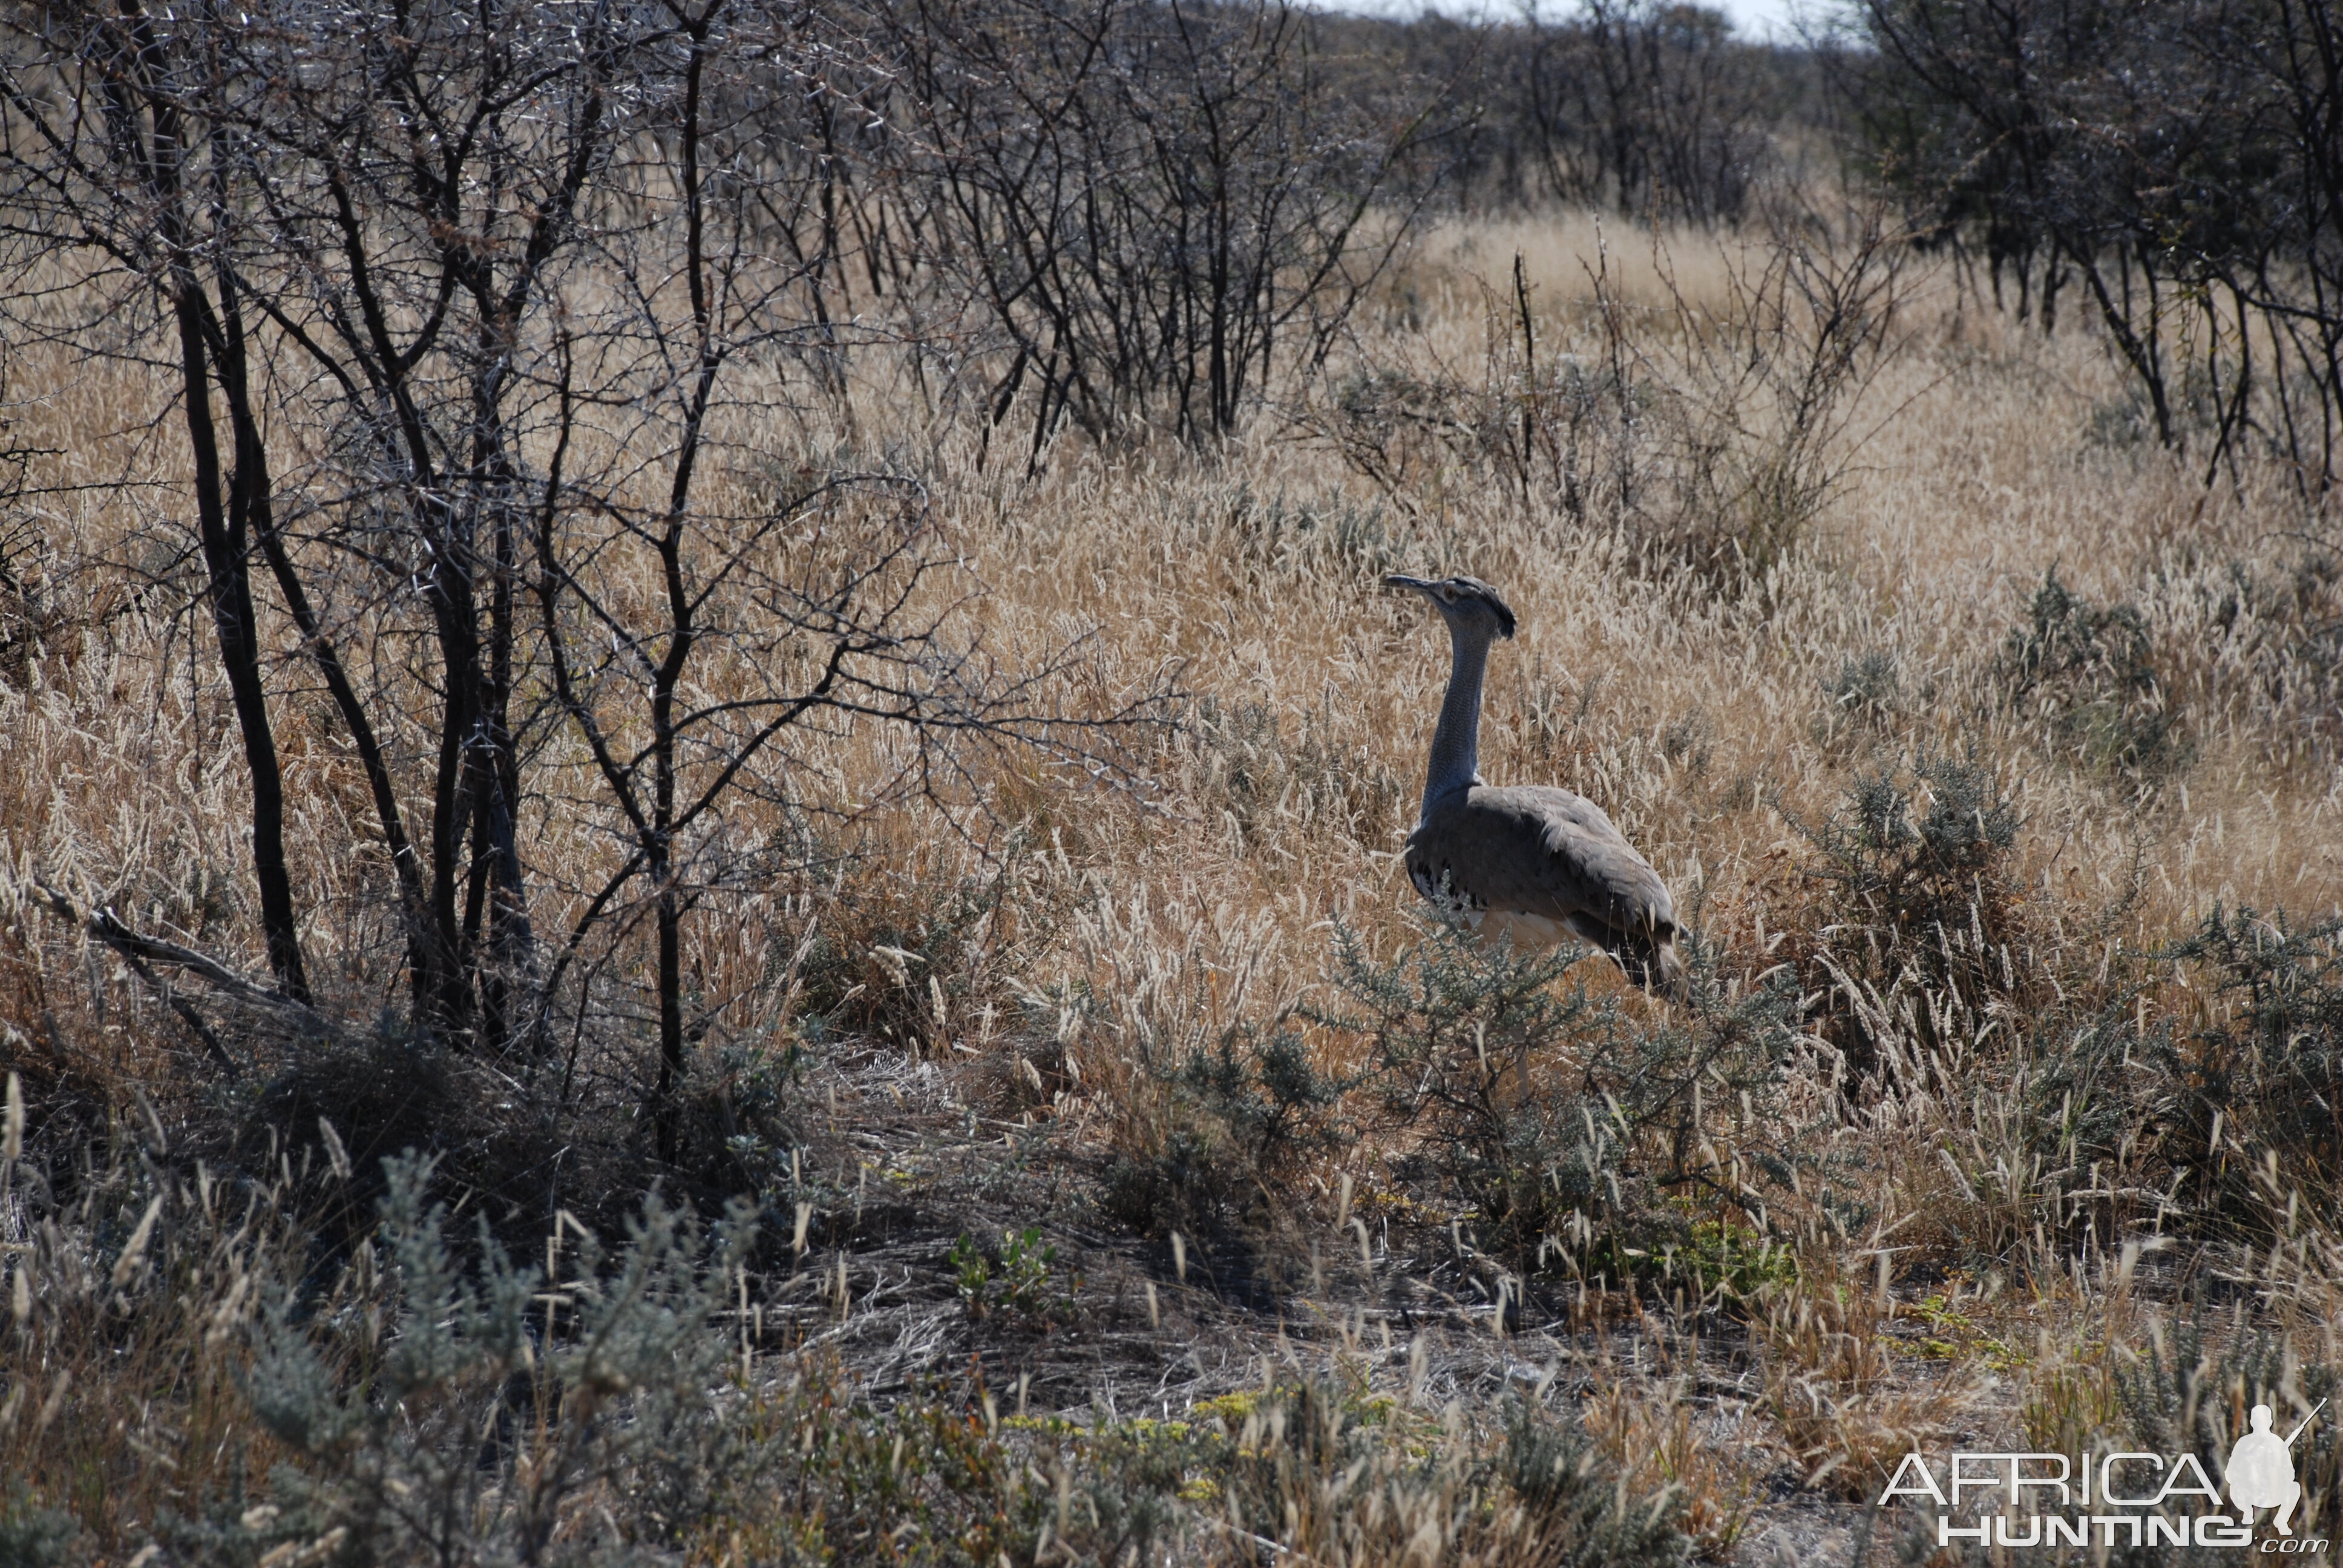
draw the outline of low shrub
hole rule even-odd
[[[2143,779],[2171,770],[2187,759],[2186,736],[2153,658],[2146,621],[2134,606],[2095,606],[2059,580],[2055,566],[2046,574],[2029,604],[2026,620],[2009,631],[2000,660],[2000,680],[2006,702],[2040,726],[2048,749],[2087,769]]]
[[[1120,1152],[1111,1159],[1102,1177],[1101,1207],[1109,1219],[1139,1234],[1161,1239],[1177,1233],[1186,1237],[1218,1238],[1239,1230],[1260,1192],[1223,1137],[1209,1127],[1176,1125],[1153,1148]]]
[[[1369,1067],[1362,1087],[1382,1129],[1422,1132],[1418,1159],[1453,1203],[1470,1212],[1483,1247],[1517,1257],[1566,1225],[1570,1213],[1608,1208],[1622,1147],[1585,1110],[1584,1092],[1544,1092],[1583,1060],[1591,1063],[1619,1030],[1616,1004],[1589,993],[1582,980],[1563,985],[1590,950],[1572,945],[1544,953],[1479,942],[1462,924],[1435,913],[1422,919],[1422,939],[1386,961],[1374,957],[1356,932],[1337,926],[1332,983],[1340,1002],[1307,1015],[1323,1029],[1363,1040]]]
[[[1814,852],[1802,869],[1814,894],[1796,959],[1821,1006],[1807,1024],[1845,1054],[1853,1089],[1867,1078],[1909,1070],[1914,1054],[1927,1055],[1947,1043],[1946,1025],[1958,1022],[1945,1002],[1981,1017],[1995,998],[2009,999],[2021,986],[2007,949],[2019,925],[2018,892],[2006,870],[2023,823],[2014,799],[1990,765],[1973,756],[1923,753],[1905,764],[1861,773],[1838,809],[1812,824],[1776,801],[1776,808]],[[1913,994],[1925,994],[1928,1006],[1911,1005]]]
[[[1343,1146],[1348,1131],[1343,1099],[1357,1083],[1322,1072],[1300,1033],[1282,1020],[1264,1026],[1243,1022],[1223,1030],[1212,1043],[1155,1068],[1156,1084],[1165,1101],[1152,1146],[1123,1151],[1108,1168],[1104,1205],[1113,1219],[1146,1235],[1232,1240],[1240,1231],[1269,1230],[1277,1195],[1290,1191],[1312,1164]]]
[[[2143,1231],[2217,1244],[2271,1236],[2331,1211],[2343,1150],[2343,920],[2295,927],[2281,914],[2216,910],[2187,940],[2108,964],[2108,980],[2096,988],[2079,986],[2028,1020],[2000,1071],[1970,1084],[1963,1125],[1938,1145],[1964,1200],[1933,1211],[1933,1225],[1950,1234],[1960,1261],[1989,1269],[2016,1260],[2051,1277]],[[2190,1013],[2152,1005],[2162,976],[2177,970],[2194,978],[2183,995],[2205,999]]]
[[[1298,1211],[1294,1200],[1311,1176],[1353,1140],[1358,1123],[1348,1100],[1361,1080],[1325,1072],[1290,1014],[1265,1022],[1242,1020],[1202,1042],[1147,1053],[1141,1064],[1152,1101],[1149,1114],[1137,1120],[1104,1172],[1101,1206],[1116,1223],[1161,1241],[1179,1235],[1183,1253],[1192,1250],[1221,1288],[1251,1287],[1276,1271]]]
[[[2281,562],[2236,560],[2197,583],[2192,609],[2201,628],[2199,688],[2224,717],[2261,725],[2270,736],[2268,762],[2283,769],[2297,756],[2331,766],[2343,741],[2343,547],[2336,538],[2307,534],[2293,537],[2299,548],[2294,559]],[[2203,722],[2209,729],[2217,719],[2209,713]]]
[[[12,1483],[5,1502],[0,1502],[0,1568],[65,1568],[80,1559],[80,1526],[71,1514],[64,1510],[44,1507],[35,1503],[21,1482]]]
[[[1819,683],[1827,709],[1817,728],[1819,739],[1826,742],[1835,738],[1877,736],[1886,732],[1902,709],[1902,674],[1893,653],[1875,649],[1844,659],[1836,675]]]
[[[2343,1499],[2343,1428],[2328,1417],[2343,1382],[2330,1362],[2305,1357],[2302,1345],[2281,1333],[2212,1324],[2199,1312],[2172,1319],[2150,1318],[2137,1342],[2094,1344],[2079,1358],[2047,1364],[2030,1379],[2022,1417],[2026,1439],[2037,1450],[2056,1453],[2137,1453],[2191,1457],[2207,1483],[2225,1489],[2227,1462],[2237,1439],[2249,1430],[2252,1406],[2268,1404],[2278,1435],[2296,1434],[2288,1452],[2302,1493],[2289,1525],[2298,1541],[2331,1533]],[[2107,1555],[2115,1563],[2207,1568],[2235,1558],[2235,1549],[2130,1545]],[[2198,1493],[2180,1493],[2157,1513],[2234,1513],[2225,1491],[2219,1508]],[[2257,1514],[2257,1532],[2268,1551],[2269,1513]],[[2129,1474],[2154,1486],[2144,1462]],[[1956,1560],[1984,1563],[1986,1554],[1971,1550]]]
[[[2246,1221],[2267,1212],[2270,1197],[2285,1208],[2289,1190],[2311,1201],[2315,1212],[2331,1204],[2343,1162],[2343,920],[2330,918],[2296,928],[2282,912],[2216,909],[2194,934],[2155,956],[2199,971],[2217,1003],[2193,1030],[2163,1035],[2153,1060],[2163,1074],[2161,1120],[2174,1146],[2172,1163],[2192,1169],[2200,1206],[2210,1217]]]
[[[321,1300],[280,1287],[256,1320],[245,1390],[255,1419],[286,1454],[256,1493],[234,1487],[208,1497],[196,1517],[159,1522],[173,1558],[192,1564],[242,1564],[286,1548],[314,1563],[537,1562],[553,1553],[611,1556],[630,1546],[679,1546],[741,1475],[752,1451],[724,1389],[732,1358],[716,1319],[728,1302],[749,1231],[738,1215],[703,1243],[688,1216],[652,1199],[645,1204],[621,1252],[608,1256],[590,1232],[575,1237],[566,1274],[513,1263],[482,1225],[470,1266],[450,1247],[447,1208],[427,1203],[431,1162],[404,1157],[388,1162],[380,1231]]]
[[[1528,1274],[1554,1266],[1626,1278],[1699,1279],[1704,1292],[1745,1272],[1738,1263],[1707,1277],[1694,1264],[1705,1250],[1724,1255],[1742,1232],[1704,1211],[1743,1211],[1770,1173],[1719,1156],[1711,1136],[1737,1122],[1737,1146],[1754,1152],[1775,1143],[1757,1116],[1779,1085],[1794,1035],[1799,1000],[1789,970],[1776,970],[1745,990],[1721,980],[1716,951],[1694,934],[1679,939],[1693,980],[1690,1003],[1654,1019],[1633,1016],[1572,972],[1589,954],[1576,946],[1540,954],[1478,941],[1461,924],[1428,916],[1423,940],[1387,961],[1376,960],[1355,934],[1338,927],[1334,986],[1342,1003],[1310,1014],[1322,1026],[1362,1040],[1372,1069],[1363,1086],[1385,1132],[1417,1135],[1414,1160],[1445,1198],[1471,1219],[1476,1243]]]
[[[1654,1568],[1686,1561],[1693,1544],[1682,1531],[1682,1503],[1674,1484],[1664,1484],[1643,1497],[1609,1475],[1595,1452],[1569,1431],[1544,1418],[1528,1402],[1516,1402],[1510,1412],[1501,1475],[1518,1501],[1537,1551],[1527,1561],[1616,1568]]]
[[[1342,1146],[1349,1140],[1341,1114],[1342,1101],[1359,1081],[1320,1072],[1300,1031],[1275,1022],[1266,1029],[1244,1024],[1224,1031],[1212,1050],[1196,1051],[1180,1070],[1179,1083],[1225,1129],[1246,1164],[1267,1182],[1281,1183],[1309,1161]]]

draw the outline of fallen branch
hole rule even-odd
[[[75,925],[118,954],[200,1038],[210,1053],[230,1074],[241,1076],[242,1069],[213,1029],[155,968],[160,965],[188,971],[239,1000],[270,1010],[307,1032],[329,1033],[324,1018],[310,1006],[243,977],[207,955],[174,942],[138,932],[123,922],[110,908],[85,913],[66,894],[35,879],[39,900],[58,918]]]

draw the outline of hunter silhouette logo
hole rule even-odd
[[[2241,1523],[2250,1526],[2258,1508],[2276,1509],[2272,1522],[2281,1536],[2291,1536],[2290,1518],[2301,1496],[2302,1488],[2295,1475],[2291,1446],[2327,1402],[2323,1400],[2283,1441],[2270,1432],[2274,1411],[2267,1404],[2255,1404],[2250,1412],[2250,1431],[2237,1439],[2225,1470],[2231,1500],[2239,1512]]]

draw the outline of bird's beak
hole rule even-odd
[[[1421,592],[1429,592],[1436,587],[1434,582],[1402,574],[1388,574],[1382,579],[1383,588],[1397,589],[1410,589]]]

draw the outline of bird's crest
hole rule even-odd
[[[1411,589],[1423,594],[1445,613],[1467,602],[1477,602],[1485,608],[1495,620],[1499,637],[1509,639],[1514,637],[1518,624],[1514,613],[1493,587],[1482,579],[1462,574],[1436,579],[1425,579],[1402,574],[1389,574],[1382,580],[1386,588]]]

